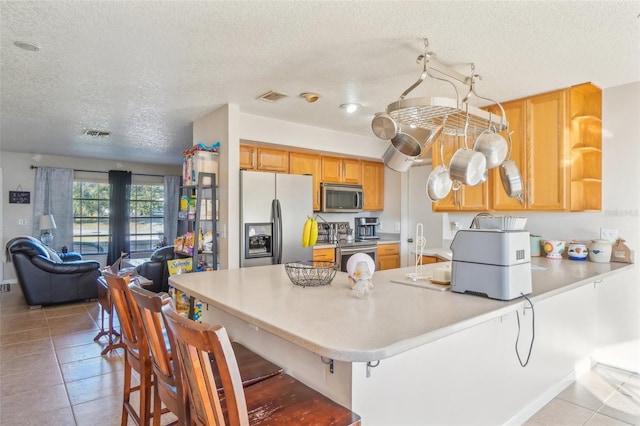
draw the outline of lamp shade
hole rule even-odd
[[[39,222],[39,226],[40,230],[44,230],[57,229],[56,224],[53,215],[49,214],[45,214],[40,217]]]

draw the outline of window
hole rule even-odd
[[[158,247],[164,236],[164,185],[137,185],[133,184],[131,188],[130,219],[130,240],[131,252],[147,251],[151,251]]]
[[[105,183],[78,181],[74,181],[73,190],[74,218],[74,227],[73,236],[74,242],[73,251],[83,254],[90,254],[107,253],[110,233],[109,228],[109,184]],[[133,184],[131,188],[130,217],[129,235],[131,252],[150,252],[160,245],[164,235],[164,186],[160,184]]]
[[[73,188],[73,205],[74,215],[73,238],[73,251],[83,254],[88,254],[107,253],[108,249],[109,235],[109,183],[84,182],[74,181]]]

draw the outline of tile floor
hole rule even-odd
[[[29,309],[17,285],[12,285],[10,291],[0,292],[0,425],[53,425],[57,426],[76,425],[92,425],[119,426],[121,421],[124,356],[123,349],[117,349],[104,356],[99,355],[108,343],[106,335],[97,342],[92,341],[99,331],[100,319],[98,302],[65,304],[37,309]],[[162,416],[162,424],[166,425],[177,418],[169,413]],[[133,401],[137,397],[137,392],[131,396]],[[105,326],[109,322],[105,316]]]
[[[120,348],[104,356],[99,354],[107,344],[106,336],[96,343],[93,339],[99,331],[100,318],[98,302],[68,304],[32,310],[27,307],[18,285],[11,285],[11,291],[0,292],[0,425],[57,425],[120,425],[124,354]],[[526,426],[551,425],[640,425],[640,375],[598,365],[567,388],[526,422]],[[162,417],[162,424],[166,424],[176,419],[170,413]]]

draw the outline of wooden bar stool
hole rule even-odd
[[[205,326],[182,317],[174,311],[170,305],[166,305],[161,308],[172,346],[174,357],[179,365],[182,378],[187,384],[191,420],[193,424],[204,425],[229,425],[233,426],[255,424],[295,425],[304,424],[339,425],[360,425],[360,417],[356,414],[286,374],[281,374],[247,387],[242,387],[237,361],[230,341],[225,329],[220,326]],[[213,359],[220,372],[220,380],[216,383],[211,365]],[[222,398],[216,390],[220,382],[225,393]]]
[[[169,350],[170,346],[164,328],[161,310],[163,306],[168,305],[175,310],[170,296],[165,293],[156,293],[149,291],[134,284],[129,284],[129,288],[140,312],[144,330],[151,351],[153,368],[156,379],[156,385],[160,398],[170,410],[180,418],[187,418],[186,391],[182,392],[182,383],[179,376],[179,369],[175,369],[172,363],[172,356]],[[238,343],[232,342],[232,348],[239,354],[238,361],[240,374],[243,386],[249,386],[271,377],[282,373],[282,368],[274,364]],[[212,363],[213,371],[218,383],[220,383],[217,367]],[[222,392],[221,386],[218,391]]]
[[[102,350],[101,355],[105,355],[110,351],[119,348],[124,348],[125,346],[121,339],[117,344],[114,340],[114,336],[120,338],[120,334],[113,328],[113,306],[108,286],[105,278],[101,276],[97,278],[98,296],[98,300],[101,310],[100,314],[101,318],[100,332],[94,337],[94,342],[99,341],[101,337],[106,336],[108,337],[108,345]],[[107,312],[109,316],[108,323],[108,329],[105,330],[104,321],[105,312]]]
[[[150,420],[154,417],[154,422],[159,421],[162,412],[158,410],[151,412],[151,396],[153,388],[153,370],[149,348],[138,309],[128,287],[129,281],[129,276],[122,277],[105,273],[104,275],[110,292],[112,302],[116,309],[120,322],[121,339],[125,346],[124,390],[121,426],[127,426],[129,415],[137,425],[149,425]],[[139,390],[140,402],[138,410],[130,403],[130,394]],[[132,369],[140,375],[140,386],[131,385]],[[157,401],[157,392],[155,391]]]

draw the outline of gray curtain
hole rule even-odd
[[[174,240],[177,236],[177,227],[179,203],[179,187],[182,181],[181,176],[164,176],[164,235],[167,239],[167,244],[172,245]]]
[[[122,253],[130,253],[129,225],[130,205],[131,181],[132,173],[128,171],[114,170],[109,170],[109,177],[110,191],[109,206],[110,210],[109,215],[109,227],[110,235],[107,258],[107,265],[113,265],[115,261],[119,259]]]
[[[34,194],[33,231],[36,238],[40,238],[39,220],[41,215],[46,214],[53,214],[57,228],[52,231],[54,238],[51,248],[59,251],[63,245],[72,250],[73,246],[73,177],[74,173],[72,169],[66,169],[38,167],[36,171]]]

